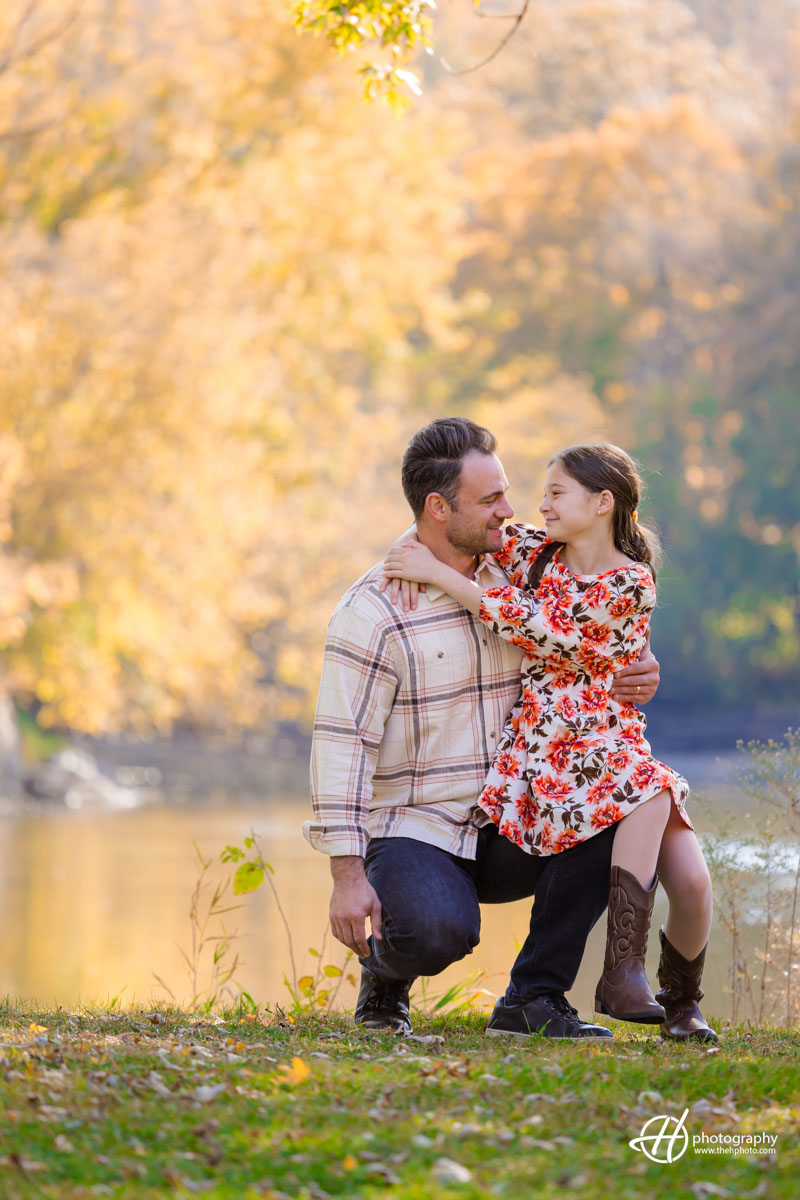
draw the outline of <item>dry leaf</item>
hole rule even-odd
[[[310,1069],[306,1063],[299,1057],[294,1057],[290,1066],[282,1065],[279,1069],[283,1077],[280,1081],[293,1085],[302,1083],[310,1074]]]
[[[207,1103],[215,1099],[225,1091],[227,1085],[224,1083],[213,1085],[202,1085],[196,1088],[192,1094],[194,1099],[200,1103]]]

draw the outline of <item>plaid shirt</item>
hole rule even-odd
[[[338,604],[328,628],[312,745],[311,786],[315,820],[304,823],[304,835],[313,847],[328,854],[364,856],[370,837],[402,836],[420,840],[465,858],[475,858],[478,828],[490,819],[475,805],[508,714],[520,694],[522,651],[500,638],[448,595],[431,586],[419,596],[417,609],[405,614],[377,589],[384,573],[378,565],[355,583]],[[482,558],[476,577],[484,588],[506,585],[508,580],[491,557]]]

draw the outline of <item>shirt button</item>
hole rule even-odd
[[[437,658],[441,658],[440,659],[444,657],[444,653],[443,651],[439,651],[438,653],[437,651]]]
[[[483,637],[482,641],[484,645],[487,645],[487,639]]]
[[[490,733],[490,737],[493,739],[497,738],[496,737],[496,731],[495,733],[494,731]]]

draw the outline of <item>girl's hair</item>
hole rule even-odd
[[[555,455],[548,464],[560,463],[568,474],[590,492],[599,493],[608,489],[614,499],[613,524],[614,544],[619,551],[635,561],[647,563],[655,579],[661,556],[660,542],[655,531],[639,523],[637,511],[643,490],[642,480],[634,460],[618,446],[608,443],[572,446]],[[529,587],[536,589],[547,565],[564,543],[550,542],[543,547],[530,570]]]

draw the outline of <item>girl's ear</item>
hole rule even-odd
[[[605,514],[613,511],[614,501],[612,493],[608,490],[603,490],[597,497],[598,506],[597,510],[598,514]]]

